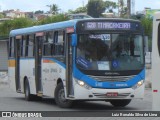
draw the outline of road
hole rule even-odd
[[[119,112],[128,111],[136,111],[134,112],[141,111],[151,111],[152,109],[152,98],[151,89],[149,88],[145,90],[145,95],[144,100],[134,100],[127,106],[123,108],[119,108],[113,107],[110,103],[106,102],[93,101],[91,102],[82,102],[78,103],[78,102],[71,108],[63,109],[65,108],[59,108],[55,103],[54,99],[44,99],[41,101],[30,101],[32,102],[25,101],[24,96],[25,95],[14,92],[10,89],[8,85],[4,85],[0,84],[0,111],[46,111],[59,111],[61,112],[56,113],[59,115],[57,117],[51,118],[53,117],[38,118],[38,120],[53,120],[85,120],[83,119],[90,120],[159,120],[159,118],[157,117],[130,117],[111,117],[105,116],[107,117],[102,116],[112,111],[121,111]],[[90,117],[85,116],[83,117],[77,117],[75,112],[72,111],[77,111],[77,112],[81,114],[80,111],[81,111],[84,113],[90,112]],[[64,112],[61,111],[69,111],[70,111],[69,117],[62,117],[64,116]],[[95,116],[97,111],[100,113],[102,112],[104,114],[101,116],[100,115],[92,118],[92,115]],[[31,120],[37,120],[36,118],[24,118],[22,119]],[[15,118],[11,117],[13,118],[7,118],[10,120],[16,120],[19,118]],[[6,120],[6,118],[3,119]]]
[[[87,111],[85,110],[94,111],[100,110],[104,111],[117,110],[129,111],[127,110],[134,111],[148,111],[152,110],[152,98],[151,89],[146,89],[145,91],[145,95],[144,100],[134,100],[127,106],[123,108],[119,108],[113,107],[110,103],[102,101],[98,101],[82,102],[76,102],[72,108],[59,108],[55,103],[54,99],[44,99],[41,101],[30,101],[32,102],[25,101],[24,96],[23,94],[18,93],[14,92],[10,89],[8,85],[4,85],[0,84],[0,111],[39,111]]]

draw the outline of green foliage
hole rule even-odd
[[[127,18],[127,15],[128,7],[126,7],[126,1],[124,0],[120,0],[119,3],[120,17],[125,18]]]
[[[17,18],[13,20],[13,28],[15,29],[28,27],[32,26],[33,23],[30,19],[26,18]]]
[[[17,18],[13,20],[4,21],[1,25],[0,23],[0,36],[3,35],[8,35],[11,30],[21,28],[32,26],[33,22],[29,19],[25,18]]]
[[[53,15],[55,16],[48,17],[42,20],[37,22],[37,25],[47,24],[52,23],[63,21],[65,21],[69,19],[63,14],[59,14],[57,15]]]
[[[141,19],[141,23],[144,29],[144,32],[145,36],[148,36],[148,43],[149,51],[151,51],[152,45],[152,30],[153,24],[152,19],[144,17]]]
[[[0,36],[4,36],[8,35],[10,30],[12,29],[13,21],[9,20],[10,21],[4,21],[4,22],[0,24]]]
[[[47,12],[54,15],[58,14],[59,9],[60,10],[57,5],[58,4],[51,4],[53,5],[48,5],[46,6],[50,8],[51,9]]]
[[[59,9],[60,10],[56,4],[52,4],[54,5],[51,5],[51,13],[54,14],[58,14]]]
[[[41,10],[37,10],[39,11],[35,11],[35,14],[43,14],[45,12]]]
[[[152,19],[146,18],[145,17],[141,19],[141,23],[144,29],[144,32],[146,36],[151,37],[152,35],[152,28],[153,24],[152,23]]]
[[[143,14],[138,14],[134,15],[131,15],[131,19],[135,19],[138,20],[136,19],[140,20],[144,18],[146,16]]]
[[[4,15],[0,13],[0,18],[4,18]]]
[[[13,20],[4,21],[1,25],[0,23],[0,36],[8,36],[10,31],[14,29],[29,27],[37,25],[39,25],[51,23],[63,21],[68,20],[68,18],[63,14],[59,14],[57,15],[53,15],[55,16],[48,17],[40,21],[37,21],[35,22],[27,18],[17,18]]]
[[[102,14],[106,9],[106,5],[104,1],[102,0],[90,0],[88,1],[87,10],[87,14],[93,17],[97,18],[101,16],[101,12]]]
[[[70,9],[69,9],[67,13],[70,14],[74,14],[74,10]]]
[[[86,6],[84,7],[79,7],[75,10],[70,10],[72,9],[68,10],[69,15],[70,14],[74,14],[81,13],[86,13],[87,11],[87,7]]]
[[[119,6],[115,3],[117,2],[108,1],[105,1],[105,5],[107,10],[109,10],[107,11],[112,13],[113,11],[113,9],[115,9]]]

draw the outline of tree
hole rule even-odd
[[[70,14],[74,14],[74,10],[70,9],[69,9],[67,13]]]
[[[102,13],[106,10],[106,6],[104,1],[102,0],[90,0],[88,1],[87,10],[87,14],[93,17],[97,18],[101,16],[101,12]]]
[[[119,7],[120,17],[126,17],[127,15],[128,8],[126,6],[126,2],[125,4],[126,0],[119,0]]]
[[[12,29],[13,21],[11,20],[7,20],[9,21],[4,21],[4,22],[0,24],[0,35],[3,36],[8,36],[9,35],[9,31]]]
[[[75,13],[86,13],[87,11],[87,7],[86,6],[84,7],[80,7],[75,10]]]
[[[4,15],[0,13],[0,18],[4,18]]]
[[[43,14],[45,12],[41,10],[37,10],[39,11],[35,11],[35,14]]]
[[[150,19],[145,17],[140,20],[142,25],[144,29],[145,35],[149,36],[150,38],[152,35],[152,25],[153,27],[152,23],[152,19]]]
[[[106,12],[113,13],[113,9],[116,9],[117,7],[117,6],[116,2],[108,1],[106,1],[105,4],[106,8],[108,11]]]
[[[22,28],[32,26],[33,24],[33,23],[30,19],[26,18],[17,18],[13,20],[9,20],[5,21],[1,24],[0,25],[0,31],[1,29],[0,34],[6,36],[7,35],[8,36],[10,31],[14,29]]]
[[[134,15],[131,15],[131,19],[135,19],[140,20],[144,18],[146,16],[143,14],[138,14]]]
[[[144,17],[140,20],[142,25],[144,29],[144,32],[145,36],[148,36],[148,41],[149,51],[151,51],[152,43],[152,33],[153,21],[152,23],[153,20],[149,18]]]
[[[60,10],[56,4],[53,4],[51,7],[51,13],[55,15],[56,14],[57,14],[59,10]]]
[[[54,14],[58,14],[59,9],[60,10],[56,4],[51,4],[53,5],[45,5],[51,9],[48,11],[48,13],[56,15]]]
[[[55,15],[50,17],[49,16],[46,18],[42,20],[37,22],[37,25],[47,24],[52,23],[63,21],[64,21],[68,20],[67,16],[66,18],[64,14],[57,14],[59,15]]]
[[[75,10],[73,10],[69,9],[68,12],[70,14],[85,13],[87,13],[87,7],[85,6],[83,7],[79,7]]]

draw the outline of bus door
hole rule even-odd
[[[42,42],[44,33],[42,32],[38,32],[40,33],[36,33],[35,46],[35,76],[36,88],[37,96],[42,96],[43,95],[42,88],[42,81],[41,70],[41,66],[42,52]]]
[[[66,41],[66,87],[67,97],[73,97],[74,95],[73,83],[72,76],[73,64],[72,63],[73,55],[72,57],[73,50],[71,44],[71,34],[67,34]]]
[[[15,39],[15,76],[16,90],[17,92],[21,92],[20,81],[20,55],[21,51],[20,48],[21,38],[23,37],[20,36],[16,36]]]

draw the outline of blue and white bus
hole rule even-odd
[[[25,93],[25,99],[29,101],[38,97],[41,98],[50,97],[55,98],[55,102],[61,107],[70,107],[75,100],[96,100],[109,102],[114,106],[121,106],[123,107],[129,104],[132,99],[137,98],[142,99],[144,94],[145,67],[144,64],[144,51],[143,30],[139,21],[126,19],[81,19],[77,20],[72,20],[61,22],[37,26],[13,30],[10,32],[9,49],[9,74],[10,86],[15,89],[19,93]]]

